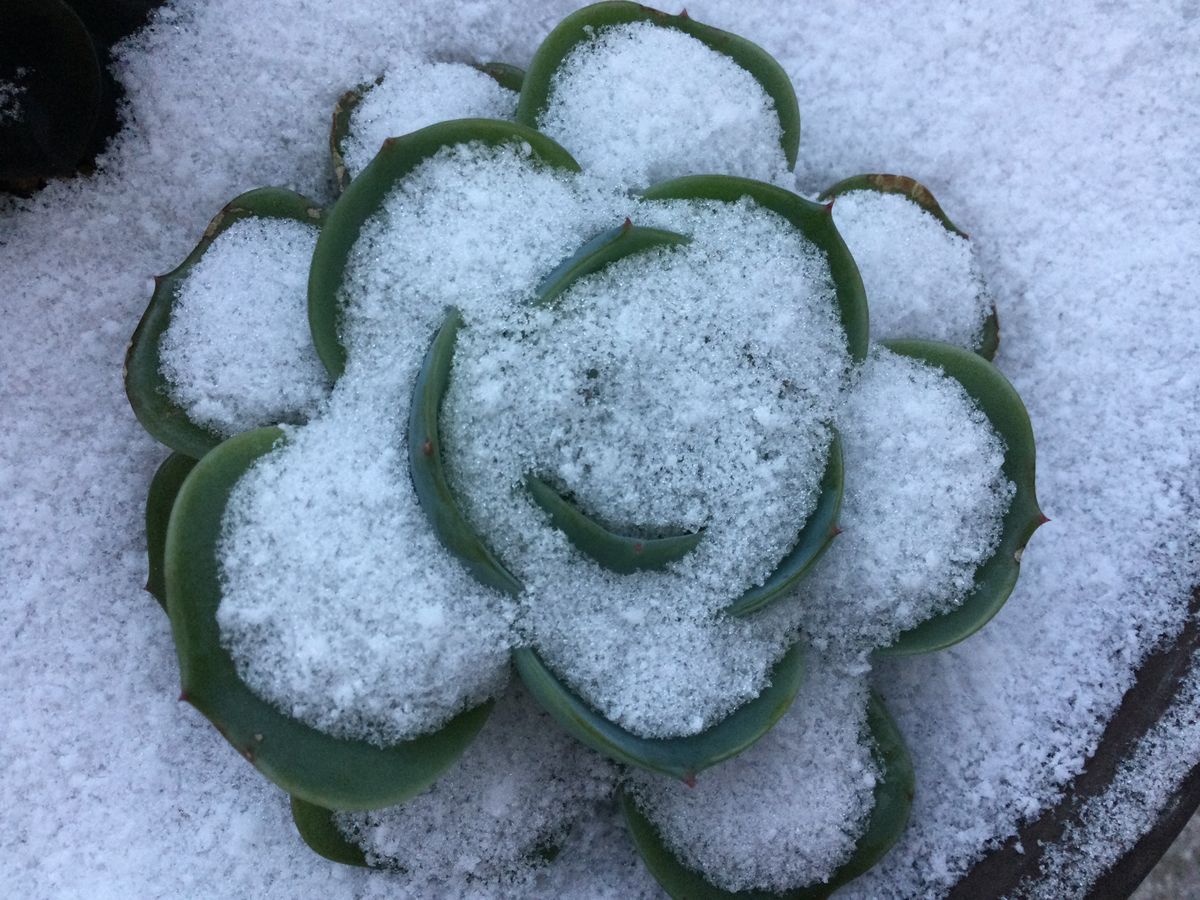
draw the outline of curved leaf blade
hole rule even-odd
[[[451,308],[427,352],[414,385],[409,414],[407,437],[410,473],[419,504],[440,542],[463,563],[477,581],[511,596],[519,594],[522,586],[495,556],[471,526],[459,508],[446,475],[442,456],[440,434],[440,409],[449,380],[457,334],[464,321],[457,309]]]
[[[525,685],[542,706],[570,733],[585,744],[617,761],[684,780],[692,779],[701,771],[743,751],[769,730],[789,708],[799,689],[804,673],[804,652],[798,643],[788,650],[772,670],[767,687],[755,698],[735,710],[727,717],[699,734],[675,738],[645,738],[635,735],[604,717],[573,693],[550,669],[532,648],[521,648],[513,651],[514,664]]]
[[[423,162],[445,147],[463,143],[481,143],[488,146],[508,144],[527,145],[537,159],[546,165],[572,172],[580,171],[579,166],[566,150],[537,131],[515,123],[489,119],[460,119],[436,124],[400,137],[388,139],[369,165],[350,183],[329,212],[315,249],[308,285],[308,315],[314,346],[331,377],[337,379],[345,368],[346,352],[341,342],[341,305],[339,295],[348,260],[363,226],[379,209],[385,198],[400,181]]]
[[[335,185],[339,194],[345,191],[351,179],[345,163],[345,143],[350,131],[350,122],[355,110],[368,92],[382,82],[382,75],[373,81],[360,84],[342,94],[339,98],[332,113],[329,140],[330,157]]]
[[[562,62],[578,44],[590,39],[596,30],[632,23],[645,22],[679,31],[700,41],[713,50],[730,58],[754,77],[773,101],[781,125],[781,143],[789,168],[796,165],[800,135],[800,112],[794,89],[786,72],[774,58],[759,46],[737,35],[697,22],[686,15],[672,15],[634,3],[614,1],[593,4],[577,11],[560,22],[543,41],[535,53],[525,77],[517,110],[516,120],[535,129],[548,105],[553,77]]]
[[[165,550],[167,603],[181,674],[182,698],[195,706],[250,763],[286,792],[326,808],[349,810],[376,808],[401,802],[424,790],[461,755],[483,725],[493,705],[489,702],[465,711],[437,731],[385,748],[362,741],[331,737],[284,714],[252,692],[239,677],[232,659],[222,645],[216,615],[221,598],[221,576],[218,553],[223,516],[231,491],[248,469],[282,440],[281,430],[265,427],[230,438],[205,456],[183,482],[170,517]]]
[[[170,513],[183,482],[196,464],[196,459],[182,453],[174,452],[160,465],[152,479],[147,498],[145,514],[148,562],[148,577],[146,589],[166,612],[165,559],[166,537]]]
[[[852,359],[859,363],[866,358],[869,340],[867,300],[857,265],[833,223],[831,207],[811,202],[779,187],[750,179],[716,175],[697,175],[675,179],[652,186],[641,194],[645,200],[710,200],[734,202],[746,197],[785,218],[826,254],[835,288],[840,317]]]
[[[490,62],[474,64],[474,68],[490,77],[502,87],[517,93],[521,91],[526,74],[524,70],[514,65],[502,62],[492,61]]]
[[[1000,542],[993,555],[976,570],[974,588],[958,608],[930,619],[901,634],[891,646],[874,651],[879,656],[906,656],[943,649],[961,641],[983,627],[1005,604],[1017,581],[1023,550],[1035,530],[1047,521],[1037,503],[1035,483],[1036,455],[1032,425],[1019,395],[998,369],[977,354],[951,345],[932,341],[900,340],[881,342],[887,349],[938,368],[961,384],[1005,443],[1003,473],[1017,488],[1003,522]]]
[[[362,848],[348,841],[337,828],[333,821],[334,813],[330,810],[292,795],[290,803],[293,820],[301,837],[310,848],[323,857],[342,864],[364,867],[370,867]]]
[[[728,607],[727,612],[735,616],[744,616],[754,613],[788,594],[826,551],[839,532],[837,524],[842,502],[844,486],[843,454],[840,436],[834,430],[829,450],[817,505],[801,530],[796,543],[770,576],[759,586],[750,589]]]
[[[622,792],[621,804],[633,841],[649,871],[672,898],[719,900],[822,900],[875,865],[899,839],[908,821],[914,790],[914,770],[903,738],[879,696],[872,691],[868,707],[868,728],[873,740],[872,755],[881,773],[874,792],[874,803],[864,832],[849,859],[835,871],[828,882],[806,886],[782,893],[754,890],[731,892],[715,887],[700,873],[684,864],[666,845],[654,824],[644,815],[629,792]]]
[[[605,528],[565,499],[541,479],[530,474],[525,476],[525,486],[535,503],[550,516],[551,524],[562,532],[574,546],[605,569],[623,574],[629,574],[637,571],[659,569],[685,556],[693,550],[703,537],[701,532],[650,539],[618,534]]]
[[[897,194],[905,197],[933,216],[951,233],[969,240],[969,235],[958,227],[946,214],[932,193],[924,184],[910,177],[890,174],[869,173],[854,176],[839,181],[820,194],[818,199],[823,202],[834,200],[837,196],[854,191],[869,190],[887,194]],[[978,345],[973,350],[989,361],[993,360],[998,349],[1000,336],[997,311],[994,304],[984,324]]]
[[[125,359],[124,378],[127,396],[138,420],[153,437],[172,449],[198,459],[222,441],[221,436],[192,421],[184,410],[171,400],[168,385],[161,371],[160,340],[170,324],[174,302],[183,283],[217,236],[238,221],[247,218],[291,219],[310,225],[322,225],[325,213],[314,201],[294,192],[278,188],[260,188],[243,194],[233,200],[212,220],[195,249],[176,269],[155,279],[155,291],[132,337]]]
[[[950,232],[964,238],[968,238],[967,233],[958,228],[946,214],[932,193],[925,185],[911,177],[891,174],[868,173],[854,176],[841,180],[828,188],[819,195],[818,199],[822,202],[830,201],[843,194],[855,191],[868,190],[886,194],[897,194],[905,197],[933,216]]]
[[[657,248],[683,245],[691,242],[689,237],[667,230],[635,226],[628,218],[623,225],[601,233],[583,245],[576,253],[559,263],[541,282],[535,292],[534,304],[545,307],[552,306],[576,281],[626,257]]]

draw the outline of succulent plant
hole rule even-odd
[[[588,210],[628,209],[630,217],[593,230],[556,264],[515,276],[519,295],[490,326],[484,313],[458,307],[453,283],[403,326],[437,325],[414,345],[423,348],[410,372],[387,384],[371,411],[403,445],[378,450],[410,478],[421,525],[498,610],[529,605],[524,534],[499,533],[466,488],[472,481],[462,445],[471,425],[448,426],[446,414],[474,396],[466,384],[489,385],[486,365],[473,374],[461,344],[474,334],[518,348],[566,332],[573,348],[591,331],[554,332],[586,319],[600,289],[636,292],[642,272],[691,272],[722,252],[703,232],[708,222],[762,220],[793,245],[812,247],[827,271],[827,291],[813,297],[768,296],[764,308],[810,303],[833,324],[838,339],[828,347],[800,332],[787,338],[820,351],[815,382],[769,381],[778,396],[812,411],[783,425],[798,445],[813,445],[805,497],[772,564],[731,589],[716,617],[723,623],[766,623],[776,643],[759,663],[754,690],[727,708],[711,707],[697,727],[651,728],[598,702],[579,673],[567,676],[527,622],[514,640],[510,658],[525,692],[571,736],[631,773],[618,789],[629,832],[649,869],[672,896],[822,896],[874,866],[905,828],[914,776],[902,737],[877,693],[853,695],[874,776],[862,819],[836,866],[796,885],[756,884],[704,871],[664,831],[654,796],[663,778],[704,785],[704,770],[721,766],[758,743],[790,710],[814,660],[852,608],[820,599],[840,590],[839,524],[855,488],[854,448],[868,439],[844,422],[846,400],[873,364],[947,384],[971,415],[969,426],[994,435],[999,506],[987,547],[929,602],[923,618],[858,649],[859,656],[919,654],[954,644],[983,626],[1002,606],[1016,582],[1023,547],[1043,519],[1035,498],[1033,434],[1020,398],[990,361],[1000,339],[994,308],[985,309],[969,348],[897,335],[873,345],[860,269],[835,224],[835,198],[862,191],[899,198],[958,241],[966,242],[925,187],[909,178],[868,174],[839,182],[814,202],[776,184],[744,177],[758,162],[721,176],[651,158],[636,177],[587,181],[573,155],[546,134],[566,66],[616,29],[637,28],[686,37],[755,82],[774,121],[780,173],[795,165],[801,119],[787,74],[764,50],[734,35],[628,2],[592,5],[568,17],[543,41],[527,72],[497,63],[477,68],[516,96],[515,121],[459,117],[388,138],[368,166],[352,172],[346,156],[356,109],[387,76],[346,93],[334,114],[331,148],[339,197],[330,209],[289,191],[269,187],[239,196],[214,219],[196,250],[157,285],[126,357],[126,384],[133,410],[149,432],[174,450],[152,481],[147,506],[150,590],[169,613],[181,669],[182,697],[208,717],[242,756],[291,795],[296,827],[315,850],[332,859],[357,864],[376,862],[355,840],[343,814],[405,804],[437,782],[469,748],[496,706],[499,689],[489,675],[418,733],[362,734],[265,695],[232,649],[219,612],[232,590],[230,509],[243,507],[246,478],[333,416],[329,402],[263,407],[257,419],[206,417],[179,389],[166,335],[185,315],[183,295],[220,239],[248,222],[291,223],[288,249],[274,257],[282,267],[307,258],[307,357],[296,365],[317,391],[325,375],[343,395],[362,393],[388,354],[356,305],[370,286],[394,278],[384,239],[396,210],[422,203],[422,173],[450,158],[463,166],[493,158],[599,199]],[[719,523],[658,522],[606,515],[564,471],[517,461],[499,496],[525,505],[578,563],[618,586],[650,572],[682,577],[680,565],[718,542]],[[593,367],[580,375],[577,406],[617,414],[618,378]],[[480,250],[504,284],[503,259],[527,257],[532,223],[521,222]],[[248,270],[230,302],[249,307],[275,274]],[[773,371],[768,347],[746,342],[734,364],[747,372]],[[526,854],[540,863],[551,858],[562,831],[539,835]],[[834,623],[805,632],[806,601]],[[204,375],[218,383],[239,366],[235,359]],[[464,197],[494,184],[467,178]],[[754,409],[758,426],[769,430],[773,412]],[[666,168],[667,178],[646,186],[639,178]],[[260,496],[288,496],[283,481]],[[347,338],[353,328],[367,328],[368,340]],[[383,701],[397,708],[410,702],[399,695]],[[234,371],[230,392],[248,382]],[[631,486],[634,508],[645,497]],[[631,125],[631,148],[642,150]]]

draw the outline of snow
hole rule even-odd
[[[368,164],[388,137],[399,136],[438,122],[461,118],[512,119],[516,106],[516,93],[500,86],[495,80],[469,65],[461,63],[426,63],[417,58],[392,63],[379,82],[368,87],[351,114],[348,133],[341,149],[348,176],[353,178]]]
[[[1126,6],[1072,1],[1047,9],[809,4],[800,15],[771,4],[714,0],[688,5],[693,17],[750,37],[776,56],[794,79],[804,117],[798,185],[810,193],[854,172],[895,171],[928,183],[952,219],[969,232],[1005,325],[999,362],[1029,406],[1039,444],[1039,494],[1051,519],[1026,550],[1021,581],[1001,616],[963,646],[927,657],[884,662],[874,674],[913,752],[918,789],[910,830],[880,867],[843,892],[853,898],[941,894],[987,847],[1046,806],[1083,764],[1143,655],[1180,628],[1200,566],[1198,314],[1193,301],[1200,264],[1200,215],[1187,183],[1200,148],[1200,18],[1190,6]],[[0,745],[4,798],[0,872],[14,893],[54,897],[181,896],[213,891],[267,897],[309,895],[404,896],[392,881],[318,859],[294,836],[284,795],[243,763],[207,722],[176,702],[176,663],[166,622],[145,594],[141,509],[150,475],[166,452],[140,430],[123,397],[118,360],[150,293],[150,277],[183,259],[208,220],[227,200],[252,187],[279,183],[328,201],[327,117],[342,90],[375,78],[398,51],[526,63],[541,37],[573,4],[367,2],[319,11],[299,0],[256,6],[217,0],[162,9],[150,30],[119,50],[116,72],[128,91],[128,127],[91,180],[53,184],[31,201],[2,201],[0,268],[5,276],[0,477],[8,511],[0,538],[0,620],[5,638]],[[610,818],[585,824],[536,889],[542,896],[654,896]],[[1179,751],[1139,759],[1130,786],[1107,799],[1104,816],[1147,828],[1157,801],[1196,758],[1195,706],[1182,703],[1154,737]],[[887,27],[846,28],[855,17]],[[1108,839],[1082,831],[1091,848]]]
[[[219,234],[180,285],[158,349],[170,396],[196,422],[224,437],[260,426],[310,417],[329,392],[329,379],[312,345],[307,316],[307,267],[317,240],[318,228],[297,222],[256,217],[240,220]]]
[[[691,244],[631,256],[576,284],[557,300],[553,313],[532,309],[521,319],[504,318],[464,329],[446,402],[446,446],[465,507],[524,585],[520,626],[551,667],[591,705],[635,734],[658,737],[697,733],[757,694],[792,638],[784,632],[765,633],[721,613],[746,590],[764,581],[793,543],[816,501],[829,443],[828,424],[842,390],[848,360],[825,255],[780,217],[748,201],[736,203],[671,203],[634,211],[639,220],[691,236]],[[521,485],[532,471],[621,534],[704,533],[697,547],[666,570],[619,574],[603,569],[573,548],[532,502]],[[780,310],[774,299],[782,291],[795,303]]]
[[[797,590],[803,601],[779,612],[793,617],[814,646],[854,657],[891,644],[901,632],[960,605],[974,584],[974,571],[991,556],[1000,538],[1001,522],[1015,489],[1002,472],[1005,446],[960,385],[929,366],[875,347],[838,415],[847,483],[839,523],[843,531]]]
[[[774,103],[760,84],[730,58],[681,31],[638,22],[601,29],[571,50],[554,76],[546,108],[538,120],[539,128],[571,151],[584,168],[608,180],[637,188],[682,175],[720,173],[771,181],[787,172]]]
[[[703,873],[713,885],[731,892],[755,889],[781,894],[808,885],[826,882],[850,856],[866,825],[879,772],[871,756],[866,725],[867,679],[848,675],[829,660],[814,654],[806,662],[806,680],[790,710],[762,740],[730,761],[704,774],[694,787],[660,776],[634,773],[630,789],[639,808],[657,828],[663,840],[688,866]],[[797,787],[794,791],[780,789],[787,784]]]
[[[858,189],[836,196],[833,208],[834,221],[860,269],[871,312],[871,333],[875,339],[912,338],[942,341],[973,349],[980,344],[984,322],[993,307],[969,240],[946,229],[938,219],[905,196]]]
[[[511,894],[527,887],[545,865],[545,852],[562,846],[576,824],[595,815],[594,807],[612,793],[616,767],[561,731],[516,683],[500,700],[477,738],[454,768],[424,793],[402,805],[369,812],[337,814],[334,822],[347,840],[363,847],[370,864],[399,869],[402,887],[418,896],[439,896],[454,890],[464,877],[482,880]]]

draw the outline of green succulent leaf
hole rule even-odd
[[[536,51],[526,74],[516,115],[517,121],[535,128],[548,105],[554,76],[562,62],[578,44],[591,39],[596,31],[604,28],[640,22],[646,22],[685,33],[731,59],[754,77],[773,100],[782,131],[781,143],[789,168],[796,165],[800,134],[800,113],[795,93],[787,73],[774,58],[759,46],[739,36],[694,21],[685,14],[672,15],[631,2],[602,2],[585,7],[567,17],[549,34]]]
[[[543,278],[535,292],[534,304],[549,307],[579,279],[597,272],[612,263],[638,253],[661,247],[677,246],[690,243],[690,237],[666,230],[636,226],[627,218],[625,224],[601,233],[585,244],[573,255],[564,260]]]
[[[818,198],[821,202],[830,201],[843,194],[855,191],[870,190],[886,194],[897,194],[905,197],[936,218],[948,232],[969,240],[969,235],[956,226],[946,214],[930,190],[920,182],[907,176],[887,174],[863,174],[844,179],[824,191]],[[984,324],[980,340],[974,351],[991,362],[999,347],[999,324],[997,311],[994,304]]]
[[[476,142],[491,146],[507,144],[527,145],[535,156],[545,164],[571,172],[580,172],[579,166],[566,150],[535,130],[510,122],[482,119],[461,119],[436,124],[400,137],[388,139],[373,160],[347,187],[330,211],[315,249],[308,287],[309,319],[314,345],[329,374],[336,380],[345,368],[346,354],[340,335],[340,291],[348,260],[364,224],[374,215],[393,188],[419,165],[445,147]]]
[[[169,326],[177,293],[193,268],[218,236],[236,222],[246,218],[289,219],[311,225],[321,225],[325,214],[314,201],[294,192],[278,188],[261,188],[243,194],[231,201],[210,223],[198,245],[179,267],[156,279],[152,298],[135,331],[126,355],[124,376],[127,395],[138,420],[151,435],[172,449],[198,459],[221,442],[221,436],[192,421],[185,411],[170,398],[167,382],[161,371],[160,342],[163,334]]]
[[[148,560],[148,578],[146,588],[166,611],[165,562],[164,558],[169,517],[175,501],[184,480],[197,463],[195,459],[183,453],[174,452],[160,465],[152,479],[147,499],[145,514]]]
[[[367,92],[382,82],[381,77],[371,82],[365,82],[347,91],[340,96],[333,111],[329,139],[330,156],[334,181],[339,194],[345,190],[351,179],[345,164],[345,142],[349,135],[351,119],[355,110],[362,101]]]
[[[337,828],[333,820],[334,813],[330,810],[292,795],[291,800],[291,810],[294,822],[301,837],[310,848],[323,857],[339,863],[363,867],[370,867],[362,848],[348,841]]]
[[[984,323],[980,340],[974,351],[990,362],[994,360],[999,348],[1000,338],[1000,328],[997,309],[994,304]]]
[[[215,724],[224,737],[266,777],[294,796],[328,808],[350,810],[376,808],[399,803],[424,790],[459,757],[483,725],[493,705],[489,702],[461,713],[436,732],[384,748],[363,741],[335,738],[285,715],[253,693],[241,679],[222,642],[216,616],[221,597],[221,576],[218,551],[223,515],[232,489],[247,470],[282,441],[282,431],[265,427],[229,438],[201,459],[183,483],[170,516],[165,550],[167,603],[181,674],[182,696]]]
[[[562,531],[575,546],[606,569],[625,574],[641,570],[659,568],[690,553],[703,536],[698,533],[648,539],[614,533],[588,516],[534,474],[528,474],[524,482],[533,500],[549,514],[553,525]],[[690,238],[670,231],[636,226],[627,218],[624,224],[599,234],[554,268],[542,281],[536,290],[533,302],[540,306],[553,306],[564,293],[579,280],[629,256],[657,248],[683,245],[690,242]]]
[[[766,733],[789,708],[799,689],[804,673],[804,651],[796,644],[776,664],[770,673],[768,685],[758,696],[703,732],[686,737],[656,739],[640,737],[615,724],[594,710],[566,686],[530,647],[513,651],[513,661],[523,682],[542,706],[571,734],[585,744],[617,761],[684,780],[690,780],[700,772],[743,751]]]
[[[329,138],[329,146],[334,180],[338,193],[343,192],[352,180],[345,164],[345,142],[349,136],[351,120],[355,111],[369,91],[383,82],[383,75],[371,81],[360,84],[342,94],[334,107]],[[519,94],[524,78],[524,70],[510,64],[499,62],[471,64],[478,71],[488,76],[507,89]]]
[[[694,900],[823,900],[840,887],[872,868],[898,840],[907,823],[914,793],[914,772],[903,738],[879,696],[873,692],[869,700],[867,722],[873,743],[872,756],[881,773],[874,792],[874,802],[864,834],[860,837],[850,858],[835,871],[828,882],[781,893],[748,890],[736,892],[725,891],[710,884],[702,874],[688,867],[667,847],[653,823],[644,815],[629,792],[622,792],[621,804],[634,843],[651,873],[672,898]]]
[[[643,198],[649,200],[710,200],[734,202],[746,197],[785,218],[826,254],[835,288],[839,312],[851,357],[860,363],[866,357],[869,340],[867,299],[856,263],[833,223],[831,208],[807,200],[774,185],[743,178],[715,175],[697,175],[675,179],[652,186],[642,193]]]
[[[524,70],[516,66],[506,63],[493,61],[473,65],[477,70],[489,76],[501,86],[516,93],[521,91],[526,74]]]
[[[838,533],[837,521],[842,502],[844,482],[843,456],[840,437],[835,430],[828,451],[828,458],[820,489],[817,506],[804,525],[794,546],[764,583],[747,591],[726,610],[733,616],[745,616],[758,611],[788,594],[826,551]]]
[[[320,855],[335,862],[367,868],[376,868],[367,859],[362,848],[345,838],[335,823],[336,812],[292,796],[291,809],[294,822],[300,835],[310,848]],[[545,865],[553,862],[562,853],[559,843],[545,842],[534,846],[525,856],[533,865]],[[393,864],[380,867],[394,868]]]
[[[653,539],[617,534],[605,528],[563,497],[545,482],[530,473],[525,478],[525,486],[535,503],[549,515],[552,525],[562,531],[575,547],[606,569],[623,574],[644,570],[658,569],[685,556],[693,550],[703,537],[702,532],[682,534]]]
[[[442,455],[439,424],[441,404],[448,385],[457,334],[463,323],[459,310],[451,308],[425,356],[414,386],[410,407],[407,438],[411,476],[419,504],[440,542],[462,562],[477,581],[511,596],[519,594],[522,586],[494,555],[469,523],[459,508],[446,476]]]
[[[956,226],[945,213],[936,199],[926,186],[910,177],[890,174],[862,174],[841,180],[821,193],[818,199],[822,202],[827,202],[843,194],[855,191],[868,190],[886,194],[897,194],[907,198],[938,219],[947,230],[963,238],[968,238],[967,234]]]
[[[961,384],[1005,443],[1003,473],[1017,488],[1003,521],[1000,542],[993,555],[976,570],[973,588],[959,608],[927,620],[900,635],[891,646],[875,651],[878,656],[904,656],[939,650],[961,641],[983,627],[1003,606],[1016,584],[1023,550],[1035,530],[1046,521],[1037,503],[1035,485],[1035,443],[1030,420],[1019,395],[1000,371],[979,355],[945,343],[913,340],[882,341],[887,349],[938,368]]]

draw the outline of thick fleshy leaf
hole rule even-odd
[[[328,809],[296,797],[291,796],[291,810],[294,822],[301,837],[310,848],[323,857],[344,864],[365,867],[369,866],[362,848],[346,840],[333,822],[334,813]]]
[[[789,708],[799,689],[804,673],[804,651],[796,644],[776,663],[769,676],[769,684],[756,698],[744,704],[718,723],[693,736],[661,739],[639,737],[610,721],[581,700],[555,675],[534,650],[525,647],[514,651],[512,659],[524,683],[541,705],[570,733],[585,744],[617,761],[685,780],[693,779],[699,772],[743,751],[769,730]]]
[[[620,573],[659,568],[685,555],[694,548],[701,538],[700,533],[677,535],[651,539],[615,533],[594,520],[535,475],[528,474],[524,482],[533,500],[550,515],[552,524],[564,533],[575,546],[603,567]],[[542,281],[536,290],[533,302],[542,306],[551,306],[580,279],[592,274],[621,259],[657,248],[682,245],[690,242],[689,237],[669,231],[635,226],[628,218],[624,224],[599,234],[554,268]]]
[[[525,71],[519,67],[506,63],[493,61],[485,63],[475,64],[475,68],[490,77],[501,86],[516,93],[521,91],[525,77]]]
[[[646,200],[711,200],[734,202],[746,197],[787,219],[810,241],[826,253],[835,287],[840,316],[851,356],[856,362],[866,358],[869,338],[867,300],[857,265],[833,223],[830,207],[814,203],[776,186],[748,179],[716,175],[698,175],[679,178],[655,185],[641,193]]]
[[[934,366],[960,383],[987,418],[1005,445],[1003,473],[1017,488],[1003,521],[1001,539],[994,553],[975,573],[974,587],[962,604],[954,610],[935,617],[901,634],[891,646],[875,651],[884,656],[912,655],[942,649],[963,640],[985,625],[1000,610],[1016,584],[1023,550],[1034,531],[1046,521],[1037,503],[1035,483],[1036,458],[1033,431],[1025,408],[1015,389],[995,367],[979,355],[943,342],[900,340],[882,342],[889,350]]]
[[[195,466],[197,460],[185,454],[174,452],[159,466],[152,480],[148,494],[145,514],[148,560],[148,578],[146,588],[166,611],[165,562],[164,557],[168,522],[173,505],[185,478]]]
[[[309,319],[315,347],[328,372],[335,379],[345,370],[346,352],[341,342],[339,294],[347,262],[363,226],[379,209],[384,200],[400,180],[444,147],[475,142],[491,146],[506,144],[527,145],[538,160],[566,171],[579,172],[579,166],[565,149],[534,130],[514,123],[483,119],[459,119],[430,126],[400,137],[388,139],[373,160],[349,185],[330,211],[315,250],[309,283]]]
[[[293,796],[290,801],[293,820],[299,833],[308,846],[323,857],[344,864],[370,868],[374,867],[367,859],[361,847],[347,840],[337,828],[334,822],[335,812]],[[562,851],[558,843],[547,843],[536,847],[527,856],[538,864],[552,863]]]
[[[166,380],[162,374],[159,349],[162,336],[170,324],[173,306],[179,289],[216,237],[236,222],[248,218],[286,219],[319,226],[324,220],[324,212],[314,201],[294,192],[278,188],[261,188],[243,194],[231,201],[210,223],[198,245],[179,267],[156,279],[152,298],[135,331],[126,355],[124,376],[127,395],[137,418],[151,435],[172,449],[198,459],[221,442],[221,436],[194,422],[170,397]]]
[[[897,841],[907,824],[914,792],[914,770],[902,736],[878,695],[872,693],[868,708],[868,728],[873,741],[872,755],[881,773],[874,792],[874,802],[864,834],[860,837],[850,858],[836,870],[828,882],[803,887],[782,893],[763,891],[728,892],[711,885],[703,875],[685,865],[663,842],[656,827],[638,808],[636,802],[627,792],[623,792],[621,802],[631,836],[648,869],[672,898],[694,900],[821,900],[874,866]],[[803,802],[803,785],[794,785],[798,802]]]
[[[965,239],[969,239],[968,234],[957,227],[944,211],[932,193],[925,185],[907,176],[871,173],[854,176],[838,182],[820,194],[818,199],[823,202],[832,200],[838,196],[852,191],[871,190],[887,194],[897,194],[905,197],[936,218],[948,231]],[[999,344],[999,324],[997,311],[994,304],[985,322],[982,335],[975,351],[989,361],[993,359]]]
[[[460,313],[452,307],[426,354],[414,385],[410,407],[407,435],[410,474],[420,506],[440,542],[462,562],[477,581],[511,596],[521,593],[521,585],[496,557],[469,523],[459,507],[448,482],[442,456],[439,419],[442,401],[448,385],[457,334],[463,323]]]
[[[384,748],[363,741],[335,738],[285,715],[252,692],[239,677],[233,661],[223,646],[216,614],[221,598],[221,575],[218,554],[224,511],[231,492],[244,473],[283,439],[280,429],[265,427],[233,437],[206,455],[186,478],[171,513],[165,551],[167,602],[181,673],[182,696],[213,722],[225,738],[266,777],[294,796],[328,808],[350,810],[376,808],[399,803],[425,789],[459,757],[483,725],[493,705],[489,702],[461,713],[436,732]]]
[[[694,21],[685,14],[672,15],[631,2],[601,2],[580,9],[563,20],[546,38],[535,53],[526,74],[517,111],[517,121],[535,128],[548,105],[553,78],[561,63],[579,43],[591,39],[595,31],[603,28],[639,22],[649,22],[660,27],[678,30],[700,41],[717,52],[729,57],[754,77],[774,103],[782,131],[781,143],[789,168],[795,167],[800,137],[800,113],[795,93],[788,75],[775,59],[759,46],[736,35]]]
[[[371,81],[360,84],[342,94],[334,108],[329,137],[330,158],[335,185],[339,193],[343,192],[352,179],[345,162],[345,142],[349,136],[351,119],[355,110],[370,90],[383,82],[383,75]],[[489,62],[471,65],[477,70],[488,76],[501,86],[516,93],[520,91],[524,78],[524,70],[506,63]]]
[[[666,230],[636,226],[629,219],[622,225],[601,233],[582,246],[576,253],[564,260],[543,278],[535,292],[534,303],[543,306],[550,306],[578,280],[588,275],[596,273],[610,264],[635,254],[657,248],[683,245],[691,242],[687,236]]]
[[[838,533],[837,523],[842,501],[844,481],[843,457],[840,438],[835,431],[828,452],[828,457],[816,508],[802,527],[796,543],[764,583],[747,591],[726,610],[733,616],[746,616],[789,594],[792,590],[828,548]]]
[[[550,517],[551,524],[562,532],[574,546],[602,567],[623,574],[644,570],[658,569],[685,556],[693,550],[703,537],[702,532],[682,534],[654,539],[618,534],[607,529],[584,513],[542,480],[532,475],[526,475],[525,485],[531,497]]]
[[[344,143],[349,133],[350,121],[354,111],[369,90],[382,82],[382,76],[371,82],[365,82],[343,93],[339,98],[333,111],[329,139],[330,158],[335,185],[339,193],[345,190],[351,179],[345,163],[345,155]]]

